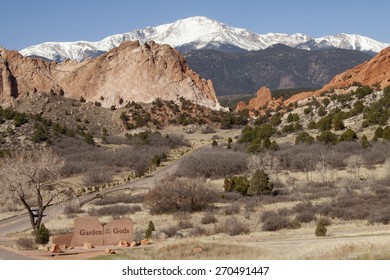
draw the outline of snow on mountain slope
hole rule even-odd
[[[311,50],[334,47],[339,48],[357,50],[372,53],[376,53],[389,45],[363,36],[357,35],[339,34],[331,36],[327,36],[315,39],[303,34],[298,33],[291,35],[279,33],[271,33],[260,35],[252,32],[245,29],[232,27],[228,25],[206,17],[190,17],[192,18],[182,19],[170,24],[166,24],[155,27],[149,27],[122,34],[118,34],[107,37],[100,41],[94,42],[81,41],[77,42],[49,42],[29,47],[19,51],[23,56],[35,56],[44,57],[52,60],[59,61],[68,59],[80,61],[99,55],[110,50],[115,47],[119,46],[123,41],[138,40],[142,43],[150,41],[154,41],[160,44],[168,44],[182,51],[193,49],[201,49],[208,48],[226,50],[259,50],[264,49],[275,44],[284,44],[289,46]]]
[[[347,34],[341,33],[339,34],[326,36],[314,39],[312,39],[305,43],[296,47],[312,50],[324,49],[329,48],[339,48],[344,49],[357,50],[368,53],[373,54],[380,52],[383,49],[389,46],[389,44],[383,43],[364,36],[353,34]]]

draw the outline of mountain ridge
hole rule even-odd
[[[265,49],[275,44],[283,44],[292,47],[310,50],[329,48],[340,48],[357,50],[371,54],[376,53],[388,46],[390,44],[377,41],[361,35],[343,33],[316,38],[311,38],[310,36],[299,33],[291,35],[280,33],[257,34],[246,29],[233,27],[228,25],[206,17],[197,16],[178,20],[173,23],[165,24],[154,27],[148,27],[121,34],[117,34],[109,36],[99,41],[93,42],[84,41],[68,42],[48,42],[28,47],[20,51],[21,55],[43,57],[55,61],[63,61],[68,59],[80,61],[100,55],[118,46],[124,41],[132,41],[137,40],[143,43],[150,41],[154,41],[160,44],[167,44],[177,49],[183,53],[189,50],[196,49],[211,49],[224,50],[228,52],[241,52]]]
[[[338,49],[330,49],[314,51],[309,51],[301,49],[297,49],[280,44],[276,44],[264,50],[254,51],[243,53],[225,53],[214,50],[194,50],[189,52],[184,55],[188,64],[193,69],[203,77],[212,80],[218,96],[227,95],[248,94],[256,92],[259,88],[265,86],[273,90],[277,89],[300,88],[320,88],[328,82],[336,75],[359,64],[372,58],[370,55],[358,51]]]

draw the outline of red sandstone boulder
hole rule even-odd
[[[144,245],[149,245],[150,244],[148,240],[146,239],[141,240],[141,243],[139,244]]]
[[[60,253],[61,250],[60,249],[59,245],[55,244],[53,244],[49,250],[51,253]]]
[[[109,248],[105,249],[105,254],[108,255],[116,254],[117,253],[113,250]]]
[[[86,249],[91,249],[95,247],[89,242],[84,242],[83,246],[85,250]]]
[[[119,241],[119,242],[117,246],[124,247],[129,247],[130,245],[127,241],[123,240]]]

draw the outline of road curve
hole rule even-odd
[[[160,169],[154,173],[132,182],[128,182],[118,186],[103,190],[99,192],[90,193],[80,197],[74,198],[78,203],[83,204],[88,202],[99,196],[104,196],[105,194],[129,189],[138,189],[145,188],[145,189],[153,187],[158,181],[175,172],[180,164],[188,157],[197,153],[207,148],[210,145],[206,145],[195,149],[187,153],[170,164]],[[29,217],[27,213],[0,221],[0,236],[4,236],[31,228]],[[61,214],[62,214],[66,204],[71,202],[67,202],[58,204],[49,207],[45,212],[46,217],[43,218],[43,223],[47,221],[50,218],[55,218]]]

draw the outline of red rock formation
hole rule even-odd
[[[239,112],[245,109],[248,109],[249,111],[260,110],[266,108],[270,103],[275,102],[274,98],[272,96],[271,92],[268,88],[264,87],[263,87],[258,90],[256,97],[255,97],[250,100],[248,104],[246,104],[242,101],[238,103],[235,110]]]
[[[101,56],[79,63],[72,61],[67,61],[62,63],[48,62],[39,59],[22,57],[18,52],[0,49],[0,102],[9,104],[11,99],[23,94],[29,93],[53,91],[71,98],[78,98],[82,96],[88,101],[99,101],[104,106],[119,105],[120,99],[125,105],[127,101],[144,102],[151,102],[157,98],[165,100],[177,100],[180,96],[208,106],[219,107],[218,101],[211,81],[207,81],[191,70],[183,57],[174,49],[167,45],[159,45],[153,42],[142,45],[137,42],[124,42],[120,46]]]
[[[382,89],[385,87],[390,85],[390,47],[383,50],[372,59],[340,74],[335,76],[330,82],[321,89],[317,91],[311,92],[304,92],[294,95],[288,99],[284,103],[287,105],[304,99],[313,96],[317,96],[325,92],[347,87],[351,86],[355,82],[370,86],[379,85]]]

